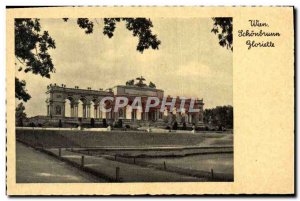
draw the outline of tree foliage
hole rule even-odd
[[[142,53],[146,49],[152,48],[153,49],[159,49],[159,44],[160,46],[161,42],[159,39],[158,41],[157,35],[153,34],[151,29],[153,25],[150,19],[142,18],[104,18],[104,21],[103,34],[108,36],[109,38],[113,37],[115,29],[116,29],[116,23],[121,22],[121,21],[125,22],[126,28],[130,31],[131,31],[133,36],[138,38],[139,39],[136,50]],[[92,33],[94,28],[94,24],[92,20],[93,19],[83,18],[78,18],[77,22],[80,28],[84,29],[87,34]],[[68,21],[66,20],[64,19],[64,21]]]
[[[26,102],[32,97],[28,94],[26,88],[25,90],[26,82],[23,80],[20,81],[18,78],[15,78],[15,96],[17,99],[22,100]]]
[[[222,47],[226,47],[227,49],[231,49],[232,52],[233,50],[233,37],[232,33],[233,29],[232,22],[232,18],[230,17],[219,17],[215,18],[212,18],[214,22],[211,32],[218,35],[219,43]]]
[[[94,25],[92,21],[91,21],[87,18],[78,18],[77,21],[78,26],[83,29],[85,29],[85,33],[88,34],[92,33],[93,31]]]
[[[16,18],[15,21],[15,56],[19,63],[15,65],[17,65],[19,71],[23,71],[26,73],[31,72],[40,75],[44,77],[50,78],[50,73],[55,71],[54,64],[53,66],[52,60],[48,52],[49,49],[55,49],[55,43],[47,31],[42,32],[40,24],[39,19]],[[15,97],[26,102],[26,101],[30,99],[31,97],[27,92],[25,88],[26,84],[25,80],[19,80],[17,77],[15,80]]]
[[[23,122],[27,117],[26,113],[25,112],[25,107],[21,101],[21,104],[20,102],[16,108],[16,114],[15,112],[16,118],[16,125],[19,126],[23,126]]]
[[[55,71],[54,64],[53,66],[52,60],[48,52],[49,49],[55,49],[55,43],[53,39],[52,39],[47,31],[41,32],[41,28],[40,24],[39,19],[25,19],[19,18],[15,20],[15,55],[16,57],[22,65],[20,66],[19,71],[24,69],[24,73],[31,72],[34,74],[38,74],[44,77],[50,78],[50,73]]]
[[[228,128],[233,128],[233,107],[231,106],[217,106],[216,108],[210,109],[205,109],[204,112],[204,123],[213,126],[222,126]]]

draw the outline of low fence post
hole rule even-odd
[[[164,170],[168,169],[166,167],[166,162],[164,160]]]
[[[84,155],[82,155],[81,158],[81,166],[84,167]]]
[[[211,179],[214,179],[214,173],[212,168],[211,171]]]
[[[61,148],[59,148],[59,157],[61,157]]]
[[[120,172],[120,168],[118,167],[116,167],[116,181],[119,182],[120,180],[120,174],[119,176]]]

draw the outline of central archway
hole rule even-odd
[[[73,102],[73,98],[71,97],[67,97],[65,100],[65,112],[64,116],[67,117],[74,117],[74,115],[72,111],[73,111],[73,105],[74,107]]]

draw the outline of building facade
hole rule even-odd
[[[170,126],[176,121],[179,126],[183,124],[188,126],[195,125],[199,127],[203,126],[203,100],[195,99],[193,107],[199,109],[199,112],[188,113],[188,109],[190,106],[191,99],[185,99],[184,110],[179,111],[181,100],[176,96],[175,107],[171,110],[170,106],[166,106],[165,110],[161,112],[161,102],[164,97],[164,91],[144,84],[128,85],[119,85],[107,90],[100,89],[98,90],[94,90],[90,88],[82,89],[77,86],[73,88],[69,88],[64,85],[51,84],[47,88],[47,93],[48,97],[46,101],[47,107],[47,116],[39,116],[31,118],[30,120],[42,125],[55,125],[59,120],[64,127],[72,127],[81,124],[89,125],[92,119],[96,126],[101,126],[103,123],[103,118],[108,124],[112,124],[121,120],[123,121],[123,125],[134,125],[141,126],[148,125],[160,127]],[[145,110],[147,97],[156,97],[160,100],[160,104],[152,108],[148,111]],[[117,112],[114,109],[115,101],[116,97],[126,97],[128,100],[128,104],[124,107],[118,108]],[[142,103],[138,109],[133,109],[132,104],[136,97],[140,97]],[[104,97],[110,97],[114,100],[101,101]],[[171,102],[173,97],[167,96],[165,101]],[[111,111],[107,112],[100,109],[103,108],[111,108]]]

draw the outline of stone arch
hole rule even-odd
[[[87,107],[90,107],[89,111],[90,109],[89,116],[91,118],[97,118],[98,114],[97,110],[94,108],[97,108],[97,106],[94,101],[91,101]]]
[[[91,118],[98,118],[96,119],[100,118],[99,107],[100,102],[98,98],[96,97],[95,97],[91,99]]]
[[[75,116],[74,111],[74,99],[70,96],[68,97],[66,97],[65,100],[65,117],[73,117]]]
[[[138,120],[142,120],[143,118],[143,107],[141,106],[137,106],[136,113],[136,119]]]
[[[78,117],[85,118],[86,116],[86,107],[87,99],[84,97],[80,97],[78,100]]]
[[[103,107],[107,109],[109,109],[110,107],[111,111],[110,112],[102,111],[102,115],[105,116],[106,119],[112,119],[113,117],[113,109],[114,111],[113,105],[113,101],[109,100],[106,100],[104,103]]]
[[[132,114],[133,116],[132,111],[132,106],[131,105],[127,105],[126,108],[126,113],[125,118],[128,119],[132,119]]]
[[[95,97],[93,101],[95,105],[94,108],[94,110],[95,118],[100,119],[98,118],[102,118],[102,115],[100,107],[101,107],[100,104],[100,100],[98,96],[96,99]]]

